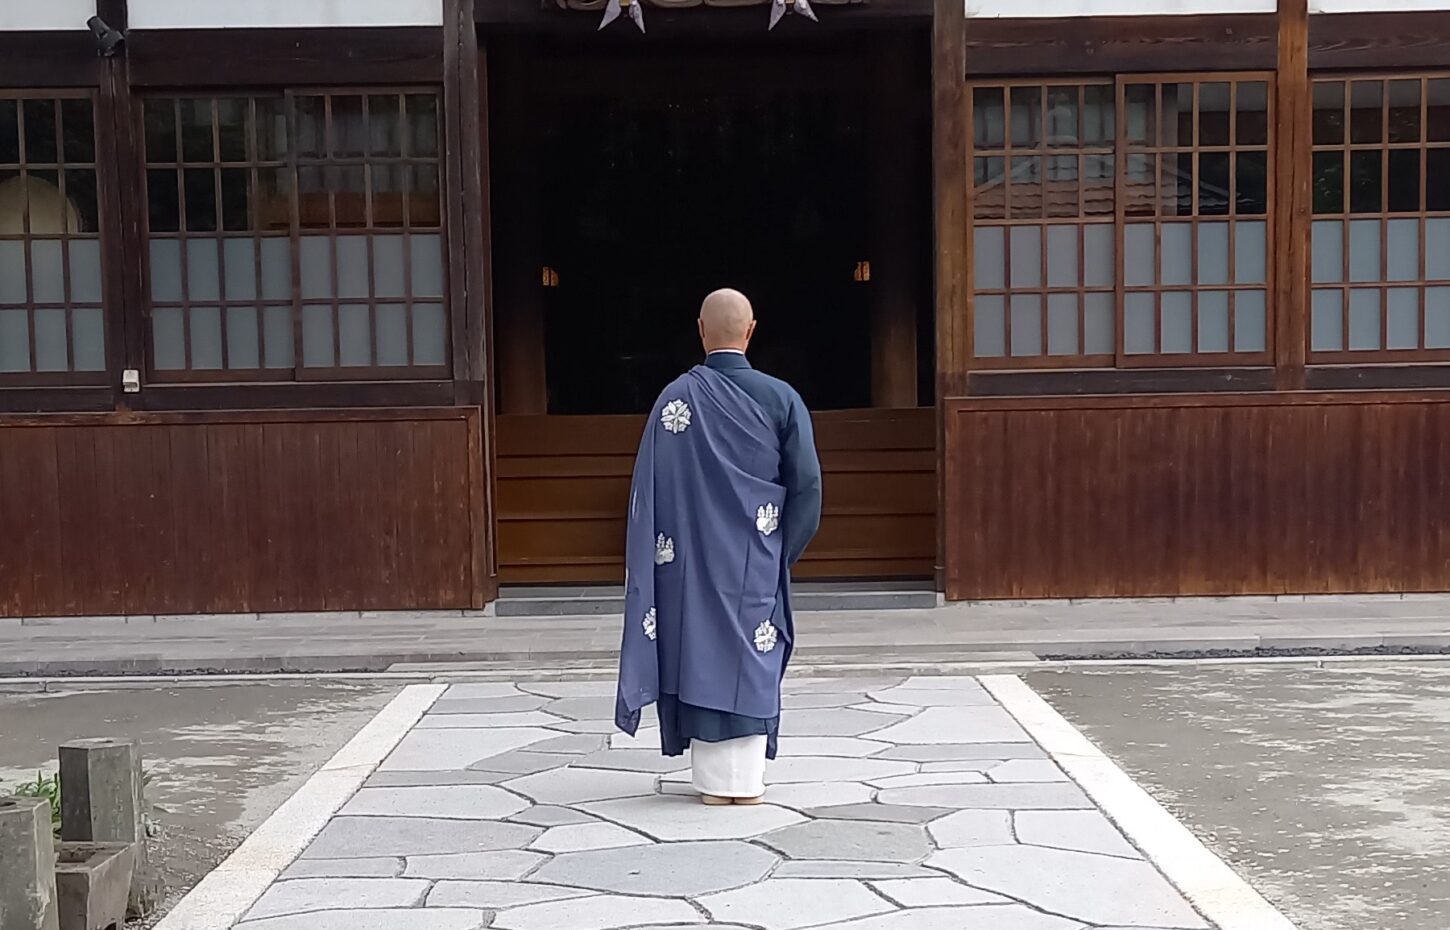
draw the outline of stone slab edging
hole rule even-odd
[[[1299,930],[1295,925],[1263,897],[1079,731],[1018,676],[982,676],[978,681],[1203,916],[1221,930]]]
[[[278,876],[307,848],[333,816],[357,791],[447,689],[444,685],[408,685],[264,822],[231,855],[206,876],[155,926],[154,930],[225,930],[235,925]]]

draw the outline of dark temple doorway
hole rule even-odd
[[[934,458],[930,412],[933,374],[928,36],[905,29],[765,35],[639,37],[623,33],[499,38],[487,44],[495,386],[498,413],[499,545],[503,581],[611,581],[622,569],[623,515],[630,459],[646,412],[662,387],[701,357],[695,321],[701,298],[716,287],[735,286],[752,298],[760,324],[751,361],[796,386],[815,415],[827,480],[826,525],[802,568],[816,577],[917,576],[931,572],[934,530]]]

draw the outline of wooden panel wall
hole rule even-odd
[[[551,417],[500,416],[498,421],[498,484],[500,576],[504,583],[551,582],[557,583],[618,582],[622,581],[626,502],[634,458],[644,421],[636,416]],[[932,572],[935,549],[935,460],[932,409],[825,412],[814,416],[825,475],[825,515],[821,532],[797,570],[800,577],[928,577]]]
[[[475,408],[412,411],[275,414],[146,415],[122,420],[115,417],[6,419],[0,427],[0,616],[452,608],[481,607],[493,590],[481,544],[486,531],[479,410]]]
[[[948,401],[948,597],[955,599],[1440,591],[1450,587],[1450,393],[1272,394]]]

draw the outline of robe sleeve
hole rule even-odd
[[[783,519],[785,552],[788,565],[795,565],[819,528],[822,509],[822,477],[810,415],[799,395],[792,392],[784,428],[781,435],[781,478],[786,490]]]

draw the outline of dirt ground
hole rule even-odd
[[[146,769],[152,775],[149,802],[156,805],[161,835],[154,840],[168,896],[161,912],[135,927],[151,927],[174,902],[225,857],[397,692],[393,686],[317,682],[297,683],[220,684],[200,687],[69,691],[41,694],[0,694],[0,789],[55,770],[56,745],[71,739],[105,736],[139,739]]]
[[[1039,673],[1027,678],[1032,685],[1303,930],[1446,930],[1450,906],[1450,662],[1415,661],[1316,668],[1278,665],[1187,668],[1178,670]]]

